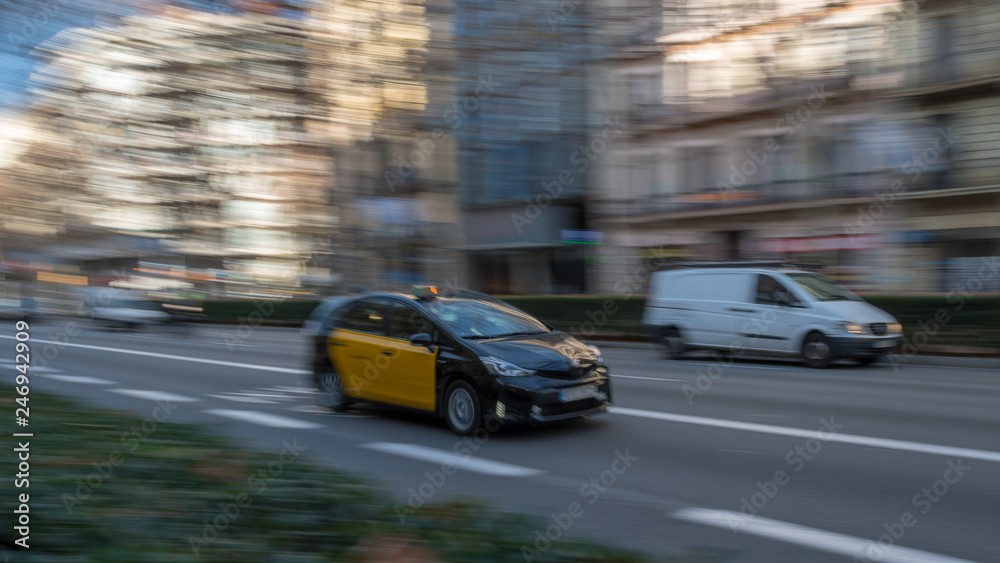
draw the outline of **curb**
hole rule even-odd
[[[938,367],[949,367],[1000,370],[1000,357],[995,356],[996,352],[987,357],[980,356],[944,355],[920,355],[907,358],[903,357],[893,365],[916,365]],[[659,346],[654,343],[635,341],[612,341],[588,340],[584,342],[603,348],[651,351],[659,350]]]

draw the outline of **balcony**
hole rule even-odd
[[[952,194],[977,193],[981,191],[1000,191],[1000,186],[993,185],[977,187],[959,185],[955,172],[943,169],[923,171],[919,178],[914,179],[913,174],[872,172],[821,176],[803,180],[777,181],[730,190],[714,188],[633,199],[595,199],[590,207],[591,216],[598,219],[621,219],[666,214],[731,210],[734,214],[744,208],[766,206],[773,209],[794,206],[826,205],[835,200],[866,198],[892,193],[894,197],[910,197],[905,194],[922,194],[923,198],[931,192],[941,192],[941,195]]]

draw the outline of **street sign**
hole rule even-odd
[[[604,233],[600,231],[582,230],[561,230],[560,238],[562,243],[571,244],[603,244],[604,237]]]

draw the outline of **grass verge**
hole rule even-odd
[[[501,512],[471,501],[422,507],[401,524],[389,495],[370,483],[340,471],[316,466],[290,442],[282,452],[258,452],[240,448],[198,426],[171,423],[162,410],[144,418],[107,410],[98,410],[59,396],[32,392],[30,428],[13,431],[30,431],[30,488],[14,488],[14,478],[3,478],[4,520],[1,556],[13,561],[57,563],[67,562],[300,562],[523,562],[522,546],[534,546],[536,531],[552,523]],[[646,560],[637,554],[594,543],[558,541],[533,561],[638,563]],[[13,504],[20,493],[30,494],[30,550],[14,549]],[[0,385],[0,397],[13,416],[15,394],[10,387]],[[17,467],[11,439],[7,437],[8,468]],[[409,552],[408,558],[388,553]]]

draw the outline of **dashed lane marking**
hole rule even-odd
[[[276,404],[277,401],[259,398],[260,397],[245,396],[237,394],[223,394],[219,395],[213,394],[208,394],[207,397],[209,397],[237,402],[268,404]]]
[[[112,384],[116,384],[117,382],[100,378],[87,376],[79,376],[67,375],[53,374],[43,374],[43,377],[60,381],[73,383],[103,385]]]
[[[202,411],[206,413],[269,427],[282,428],[314,429],[323,427],[323,425],[297,419],[256,411],[216,409]]]
[[[137,398],[156,401],[177,402],[197,402],[201,400],[199,399],[163,391],[149,390],[123,389],[110,389],[111,392]]]
[[[375,442],[360,445],[360,447],[381,452],[439,464],[450,464],[460,469],[496,476],[521,477],[527,477],[541,475],[544,471],[502,462],[460,455],[451,451],[443,450],[407,443],[395,443]]]
[[[873,552],[881,554],[876,561],[887,563],[972,563],[971,561],[937,554],[896,545],[885,546],[874,541],[808,527],[757,516],[748,519],[742,512],[691,507],[678,510],[670,513],[671,517],[687,521],[748,534],[783,542],[795,544],[812,549],[868,561]]]

